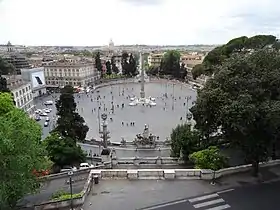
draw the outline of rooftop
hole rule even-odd
[[[2,75],[5,79],[6,77],[8,87],[10,90],[14,90],[24,85],[28,84],[27,82],[23,81],[22,77],[20,76],[22,75]]]
[[[60,59],[62,60],[58,60],[45,63],[44,66],[72,66],[89,65],[93,65],[93,62],[89,60],[85,59]]]

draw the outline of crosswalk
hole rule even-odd
[[[230,205],[226,204],[225,200],[220,197],[219,194],[215,193],[213,194],[207,195],[193,198],[188,200],[193,206],[195,209],[200,210],[220,210],[229,209],[230,207]]]

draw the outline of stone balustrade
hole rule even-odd
[[[213,179],[214,174],[216,178],[237,173],[244,172],[251,170],[252,166],[250,165],[244,165],[240,166],[222,169],[215,172],[209,169],[92,169],[89,174],[87,180],[81,193],[81,197],[73,199],[73,206],[76,207],[82,206],[86,197],[89,193],[93,185],[93,177],[97,176],[101,179],[127,179],[131,180],[152,179],[158,180],[159,179],[171,180],[190,179],[194,179],[209,180]],[[65,209],[70,206],[70,199],[66,200],[60,201],[51,201],[42,203],[34,207],[35,210],[44,210]],[[260,167],[271,167],[280,165],[280,160],[267,161],[269,162],[260,163]],[[61,176],[65,176],[62,173]],[[172,158],[169,159],[172,160]]]
[[[203,174],[201,170],[199,169],[134,169],[103,169],[101,170],[92,170],[91,173],[95,174],[93,175],[97,175],[102,179],[134,179],[132,180],[139,179],[152,179],[150,180],[157,179],[204,179]]]
[[[176,165],[182,163],[178,158],[166,157],[127,157],[121,158],[117,157],[113,157],[112,160],[112,166],[123,165],[123,164],[134,165],[136,166],[141,164],[145,164],[166,165],[172,165],[172,164]]]

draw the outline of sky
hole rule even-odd
[[[178,0],[0,0],[0,44],[6,44],[9,40],[13,44],[34,45],[87,46],[94,46],[107,45],[111,38],[116,45],[129,44],[170,45],[213,44],[221,44],[225,43],[231,39],[240,36],[252,36],[258,34],[271,34],[277,36],[280,31],[280,0]]]

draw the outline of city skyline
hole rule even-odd
[[[81,1],[73,0],[0,0],[0,43],[5,44],[10,40],[12,44],[29,45],[76,46],[98,46],[107,45],[112,38],[116,45],[132,45],[136,44],[155,45],[181,45],[204,44],[222,44],[233,38],[240,36],[252,36],[258,34],[271,34],[277,36],[280,30],[280,26],[278,25],[280,6],[276,0],[249,0],[245,1],[237,0],[233,2],[228,0],[219,0],[207,1],[199,0],[195,1],[183,0],[159,0],[109,0],[95,1],[85,0]]]

